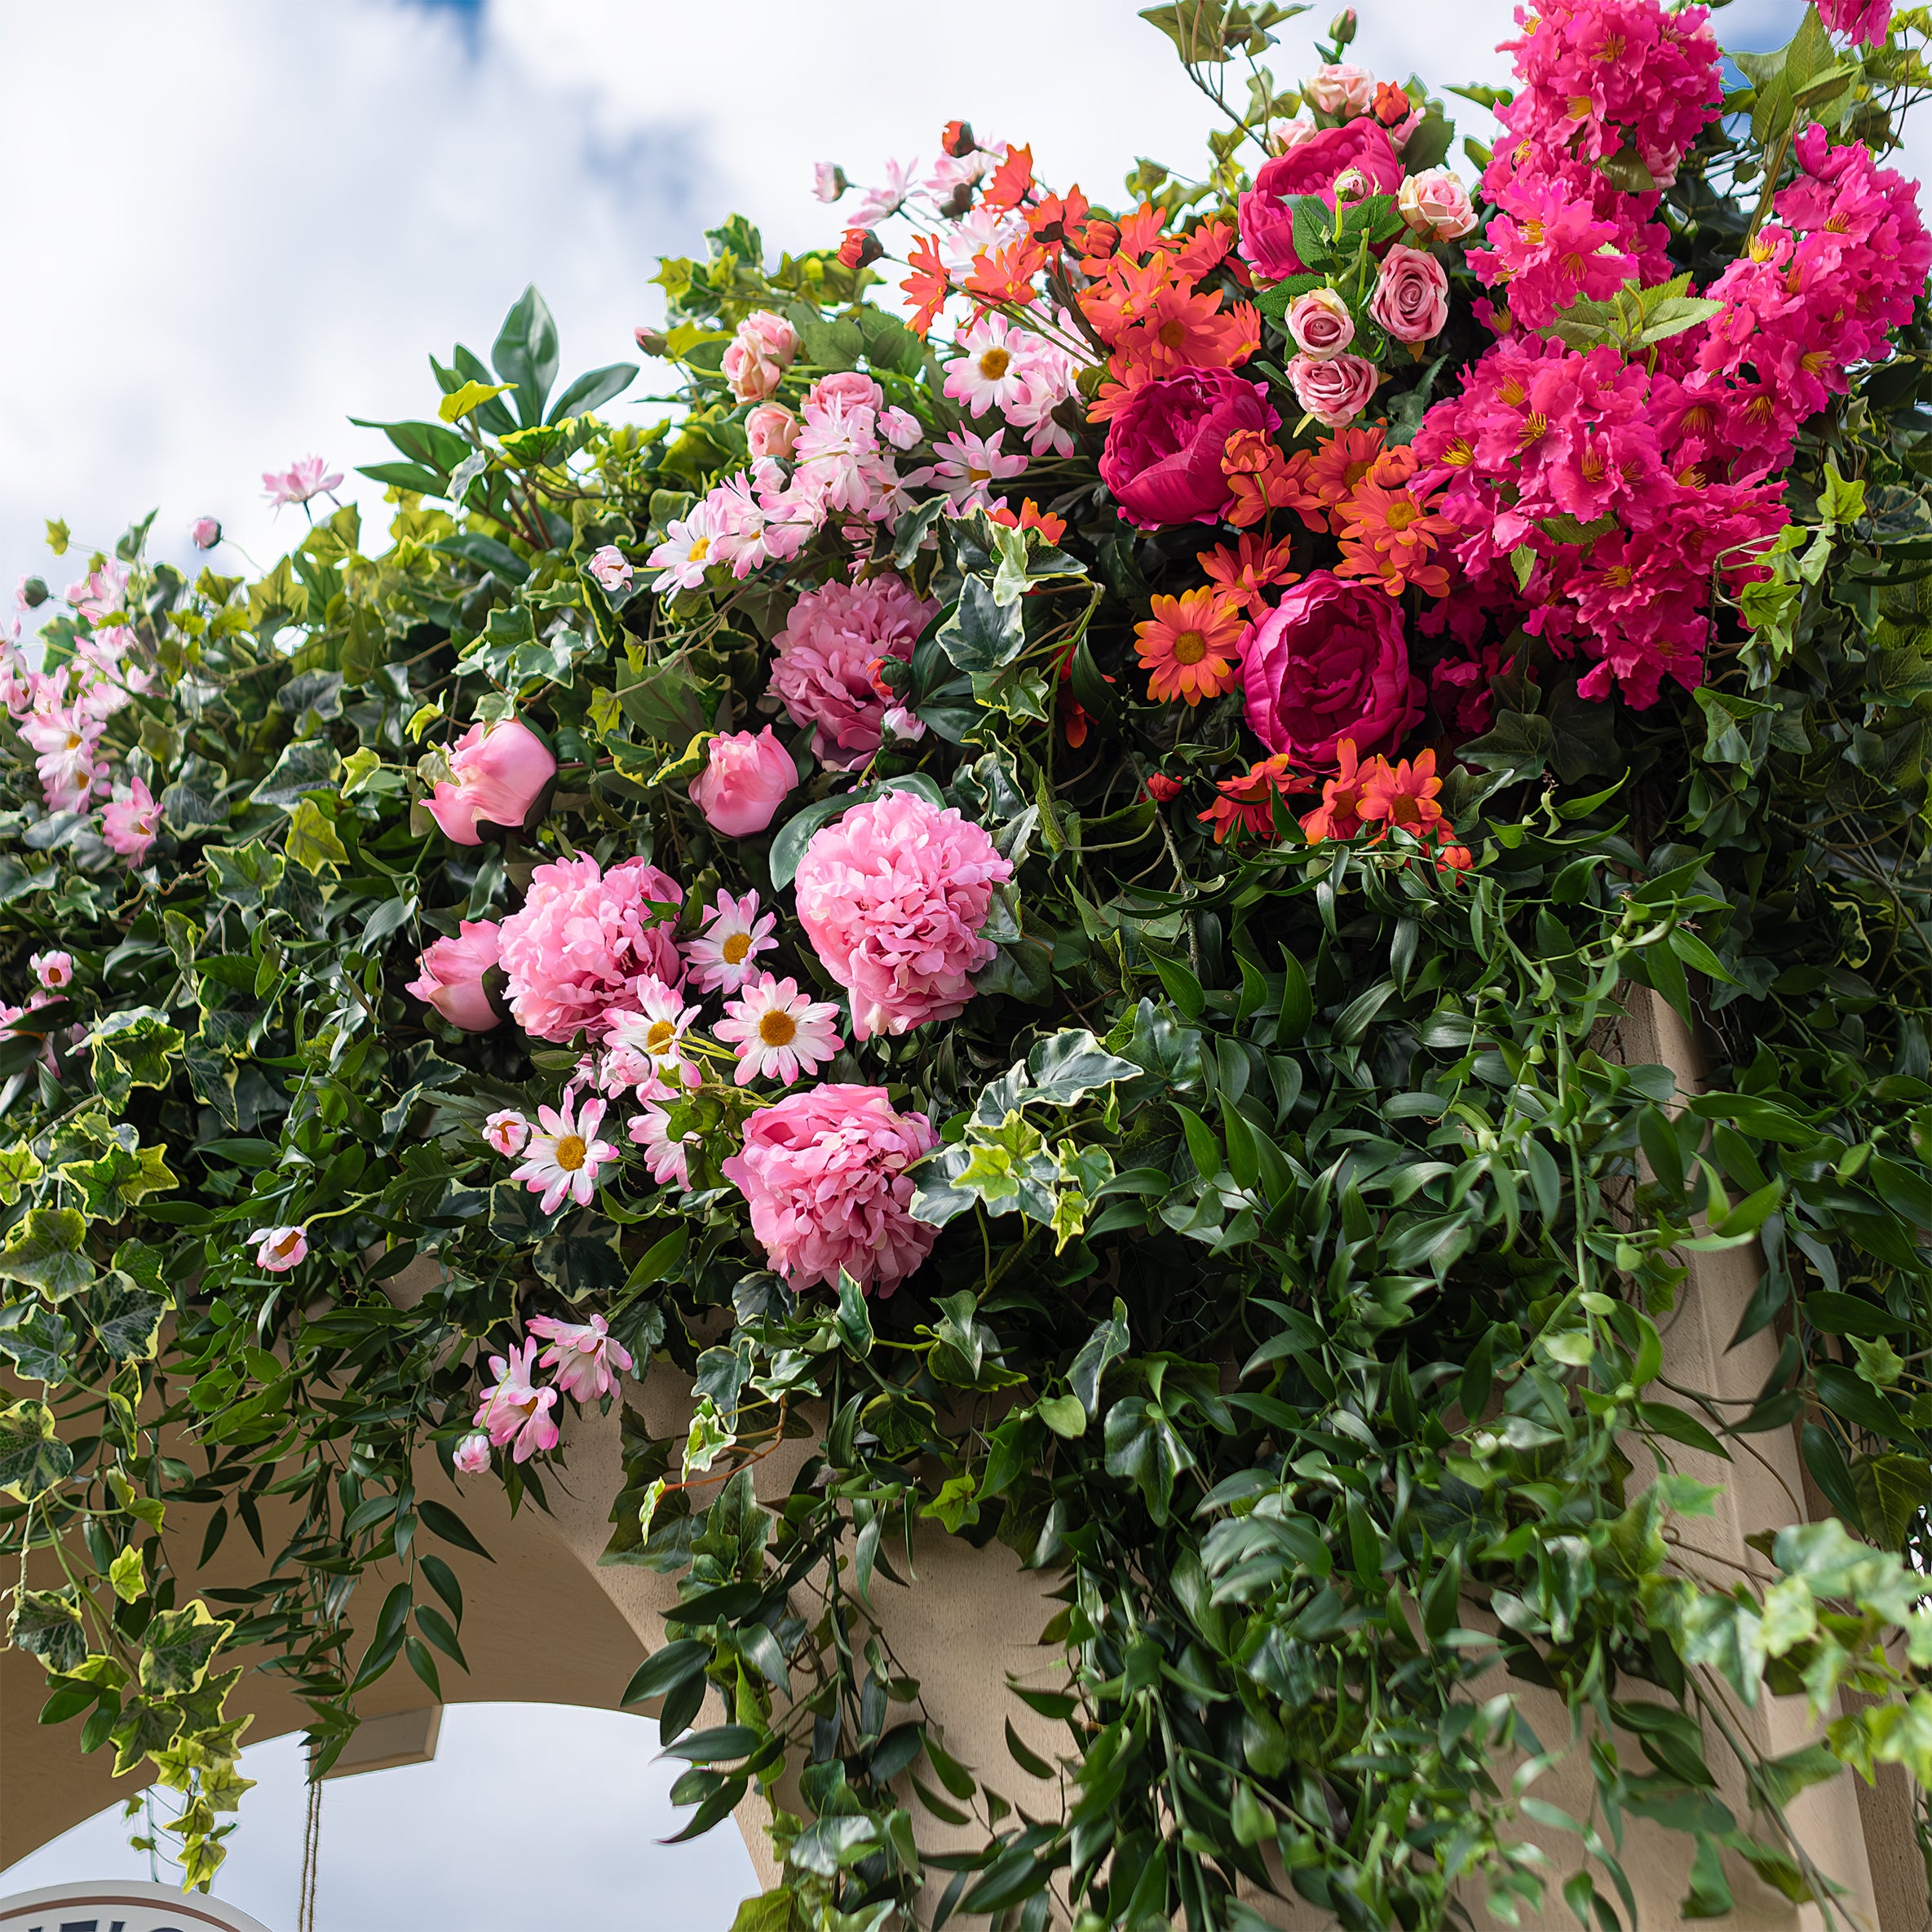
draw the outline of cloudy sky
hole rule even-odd
[[[874,179],[886,156],[931,160],[944,121],[965,115],[987,136],[1030,141],[1043,177],[1108,198],[1138,154],[1191,170],[1213,115],[1128,0],[1034,0],[1023,8],[941,7],[899,0],[493,0],[459,6],[409,0],[0,0],[0,66],[11,83],[0,127],[0,583],[34,569],[66,581],[40,543],[43,518],[64,516],[81,543],[107,545],[129,520],[158,506],[160,549],[183,558],[188,520],[210,511],[264,565],[287,538],[261,502],[259,474],[312,451],[344,471],[385,456],[382,439],[346,419],[426,414],[437,396],[424,356],[462,340],[485,352],[506,307],[534,280],[559,317],[567,374],[630,356],[632,328],[661,314],[650,281],[660,253],[702,252],[702,230],[732,209],[754,218],[773,251],[833,240],[839,214],[810,198],[811,163],[837,159],[856,182]],[[581,1923],[626,1923],[642,1898],[667,1926],[721,1929],[753,1881],[744,1853],[726,1832],[692,1847],[657,1848],[670,1819],[652,1726],[612,1714],[472,1706],[450,1712],[437,1762],[329,1786],[320,1910],[327,1932],[400,1932],[427,1925],[504,1932],[550,1917],[564,1898]],[[1357,56],[1386,77],[1501,82],[1509,0],[1365,0]],[[252,1794],[225,1890],[277,1932],[292,1926],[301,1824],[295,1751],[287,1742],[251,1753]],[[142,1874],[108,1819],[86,1826],[0,1876],[7,1891],[86,1876]],[[1796,23],[1797,0],[1738,0],[1718,20],[1730,46],[1775,46]],[[1273,64],[1284,82],[1311,64],[1292,23]]]

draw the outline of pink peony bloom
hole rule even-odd
[[[455,1446],[451,1455],[452,1467],[458,1472],[465,1474],[481,1474],[488,1472],[491,1466],[491,1448],[489,1435],[480,1430],[464,1435]]]
[[[1189,369],[1145,383],[1133,391],[1110,422],[1099,471],[1125,520],[1145,530],[1218,520],[1232,494],[1221,462],[1228,437],[1241,430],[1271,432],[1279,426],[1279,415],[1267,400],[1267,386],[1223,369]]]
[[[1339,428],[1354,422],[1373,396],[1380,378],[1377,365],[1360,356],[1342,353],[1322,361],[1302,354],[1291,360],[1286,372],[1298,400],[1309,416],[1329,427]]]
[[[670,1138],[668,1113],[662,1107],[652,1106],[630,1118],[626,1126],[630,1140],[643,1150],[646,1165],[654,1182],[661,1186],[674,1183],[681,1189],[689,1187],[687,1147],[696,1144],[700,1137],[694,1132],[686,1133],[679,1141]]]
[[[1324,65],[1303,85],[1302,92],[1308,101],[1320,112],[1341,120],[1366,113],[1374,100],[1376,82],[1371,72],[1353,63]]]
[[[1319,570],[1286,591],[1279,604],[1245,639],[1243,670],[1248,725],[1272,753],[1286,753],[1297,765],[1333,768],[1341,741],[1352,739],[1361,758],[1393,750],[1423,713],[1423,683],[1410,670],[1400,607],[1377,586],[1346,581]]]
[[[508,1356],[492,1355],[489,1365],[497,1381],[481,1391],[474,1421],[478,1428],[486,1430],[489,1443],[498,1449],[514,1442],[514,1461],[521,1464],[534,1453],[555,1448],[559,1439],[559,1429],[550,1413],[559,1397],[555,1387],[535,1388],[532,1378],[533,1361],[539,1346],[534,1338],[511,1349]]]
[[[957,1015],[974,994],[969,975],[992,960],[997,947],[979,935],[988,916],[993,886],[1010,878],[1013,869],[983,829],[953,809],[939,810],[914,793],[900,791],[856,807],[813,835],[796,874],[796,902],[799,918],[829,974],[850,993],[855,1037],[860,1040]]]
[[[778,942],[771,935],[777,917],[770,912],[758,917],[759,895],[754,889],[737,900],[721,889],[713,904],[703,909],[699,934],[685,943],[683,950],[693,983],[700,992],[737,991],[751,975],[758,953],[775,948]]]
[[[486,1032],[502,1023],[502,1019],[482,985],[484,975],[499,963],[501,929],[495,922],[460,922],[458,937],[436,939],[420,957],[418,979],[406,984],[406,992],[432,1006],[454,1025],[466,1032]]]
[[[594,553],[586,568],[606,592],[613,595],[630,584],[633,575],[633,567],[615,545],[604,545]]]
[[[797,337],[790,324],[771,312],[758,311],[745,318],[738,325],[732,343],[725,350],[721,369],[735,396],[741,402],[760,402],[771,395],[797,354]]]
[[[262,477],[266,498],[276,506],[307,502],[317,495],[332,492],[343,483],[342,473],[326,473],[325,459],[312,456],[298,460],[285,472],[263,472]]]
[[[1432,339],[1446,325],[1448,312],[1448,284],[1446,272],[1433,255],[1399,243],[1392,245],[1381,263],[1377,285],[1368,307],[1370,316],[1394,341],[1417,345]]]
[[[1308,291],[1292,301],[1284,318],[1286,330],[1304,356],[1318,360],[1328,360],[1347,349],[1355,336],[1355,323],[1345,300],[1333,288],[1324,287]]]
[[[924,736],[928,727],[923,719],[904,706],[892,705],[885,711],[882,723],[884,736],[908,743],[915,742]]]
[[[506,1158],[515,1158],[520,1153],[531,1133],[530,1123],[519,1110],[506,1109],[493,1112],[487,1119],[482,1134],[487,1143]]]
[[[1459,239],[1473,231],[1477,219],[1467,188],[1457,175],[1447,169],[1435,169],[1404,178],[1398,194],[1398,209],[1408,228],[1426,241],[1443,241]]]
[[[222,525],[214,516],[205,515],[196,519],[190,527],[191,541],[199,549],[207,551],[222,541]]]
[[[936,612],[936,605],[918,599],[900,577],[888,573],[851,586],[835,581],[798,598],[777,638],[771,683],[795,723],[814,727],[812,750],[825,763],[845,769],[863,763],[878,749],[886,701],[874,687],[870,666],[885,657],[910,662],[914,642]]]
[[[1261,166],[1253,188],[1239,197],[1239,221],[1242,256],[1262,276],[1275,281],[1304,272],[1293,245],[1293,221],[1289,197],[1317,193],[1331,210],[1336,206],[1336,182],[1346,174],[1359,174],[1368,193],[1396,193],[1404,174],[1386,130],[1373,119],[1361,117],[1338,128],[1320,130]]]
[[[757,735],[748,731],[714,736],[709,741],[705,767],[688,787],[688,795],[714,829],[728,837],[742,838],[766,830],[781,802],[798,784],[797,767],[768,724]]]
[[[617,1147],[595,1137],[607,1106],[603,1100],[587,1102],[577,1113],[574,1099],[567,1097],[561,1111],[540,1106],[537,1115],[542,1131],[531,1136],[522,1165],[514,1170],[511,1178],[524,1181],[529,1191],[540,1194],[539,1207],[545,1214],[554,1211],[568,1196],[580,1205],[588,1205],[594,1196],[598,1169],[619,1157]]]
[[[475,846],[482,842],[475,828],[480,820],[507,829],[521,829],[557,770],[556,760],[536,733],[517,720],[507,719],[489,725],[474,723],[445,755],[453,776],[437,784],[427,807],[444,834],[460,844]]]
[[[533,1318],[525,1324],[528,1333],[552,1343],[539,1360],[538,1366],[555,1368],[556,1385],[579,1404],[600,1399],[617,1387],[619,1373],[634,1367],[631,1353],[608,1335],[607,1321],[602,1314],[593,1314],[586,1324],[572,1324],[547,1315]]]
[[[792,457],[798,431],[798,418],[783,405],[767,402],[752,409],[745,423],[749,453],[754,459],[764,458],[787,459]]]
[[[585,855],[537,866],[523,907],[502,923],[501,951],[511,1013],[525,1033],[561,1043],[585,1030],[595,1041],[602,1039],[614,1014],[642,1010],[638,993],[644,982],[676,987],[684,971],[674,937],[674,911],[683,902],[682,888],[641,857],[627,860],[603,874],[593,858]]]
[[[267,1271],[280,1273],[290,1271],[305,1260],[309,1250],[304,1229],[298,1226],[279,1226],[256,1229],[247,1239],[255,1244],[255,1260],[258,1266]]]
[[[722,1163],[723,1174],[738,1187],[749,1205],[752,1227],[774,1268],[797,1291],[817,1283],[835,1287],[842,1269],[887,1296],[926,1258],[938,1230],[913,1218],[909,1210],[915,1185],[907,1169],[938,1145],[938,1138],[924,1114],[895,1112],[884,1089],[829,1083],[785,1097],[747,1122],[741,1150]]]
[[[813,1002],[789,976],[780,980],[765,972],[739,998],[727,1004],[727,1016],[712,1028],[717,1038],[732,1044],[739,1060],[734,1083],[745,1087],[760,1077],[773,1077],[789,1086],[802,1074],[814,1075],[844,1044],[834,1025],[839,1010],[833,1002]]]
[[[161,816],[160,807],[149,793],[145,783],[136,775],[125,793],[117,790],[114,798],[102,807],[103,837],[116,854],[139,864],[158,834]]]
[[[75,975],[72,956],[64,950],[30,954],[29,965],[41,986],[51,991],[63,990],[72,984]]]

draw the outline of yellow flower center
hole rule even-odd
[[[722,957],[727,963],[735,966],[742,962],[750,951],[751,938],[749,933],[736,932],[726,938],[721,949]]]
[[[1176,638],[1173,650],[1174,659],[1178,664],[1190,665],[1200,663],[1207,653],[1207,643],[1202,634],[1197,630],[1189,630],[1183,632]]]
[[[790,1044],[797,1032],[796,1023],[789,1013],[773,1009],[763,1015],[758,1024],[759,1038],[763,1044],[771,1047],[780,1047]]]
[[[653,1053],[661,1053],[674,1037],[676,1030],[673,1023],[665,1020],[653,1022],[646,1037],[647,1050]]]
[[[1385,520],[1390,529],[1398,530],[1405,528],[1415,520],[1419,512],[1418,507],[1412,498],[1399,497],[1390,505]]]
[[[1446,464],[1453,466],[1466,466],[1473,462],[1474,452],[1472,448],[1465,440],[1458,438],[1446,449],[1443,459]]]
[[[1159,338],[1165,347],[1177,351],[1183,347],[1187,340],[1187,331],[1184,325],[1178,318],[1169,321],[1158,332]]]
[[[66,749],[70,751],[78,749],[83,742],[80,734],[70,733],[66,742]]]
[[[966,475],[969,481],[975,483],[982,483],[991,480],[993,473],[990,469],[983,469],[970,466],[966,470]]]
[[[581,1137],[573,1134],[560,1137],[556,1142],[555,1157],[557,1165],[567,1172],[576,1172],[585,1165],[587,1152],[586,1143]]]
[[[1004,376],[1010,366],[1010,358],[1009,351],[1003,347],[995,347],[984,351],[979,360],[979,369],[983,378],[988,381],[997,381]]]
[[[688,554],[689,560],[701,562],[707,557],[711,542],[708,536],[700,536],[692,542]]]

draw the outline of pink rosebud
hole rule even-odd
[[[1286,330],[1305,356],[1315,360],[1328,360],[1346,349],[1355,336],[1355,324],[1345,300],[1332,288],[1324,287],[1309,291],[1295,298],[1286,312]]]
[[[1284,154],[1315,137],[1321,130],[1314,122],[1304,117],[1298,117],[1292,121],[1279,125],[1271,130],[1269,145],[1271,154],[1276,156]]]
[[[74,976],[73,963],[70,954],[64,950],[30,955],[29,965],[41,986],[51,991],[62,990],[72,984]]]
[[[1343,353],[1322,361],[1302,354],[1291,360],[1286,372],[1298,402],[1307,414],[1329,428],[1340,428],[1353,422],[1373,396],[1380,378],[1375,365],[1359,356]]]
[[[214,516],[204,515],[196,519],[190,527],[191,538],[196,547],[203,550],[210,550],[222,541],[222,524]]]
[[[590,559],[586,567],[590,573],[607,593],[613,595],[630,584],[633,573],[633,567],[615,545],[607,545],[599,548]]]
[[[474,1475],[487,1473],[491,1466],[491,1447],[489,1435],[480,1430],[463,1436],[452,1452],[452,1466],[458,1473]]]
[[[293,1271],[309,1253],[304,1229],[298,1226],[280,1226],[257,1229],[247,1238],[255,1245],[255,1259],[258,1266],[267,1271],[280,1273]]]
[[[470,1032],[488,1032],[501,1023],[501,1017],[493,1007],[482,983],[484,974],[498,964],[499,927],[494,922],[462,922],[458,938],[438,938],[421,957],[418,979],[407,985],[407,992],[432,1006],[460,1029]]]
[[[877,411],[883,406],[883,391],[874,378],[860,371],[842,371],[825,375],[813,385],[806,399],[807,406],[829,407],[834,401],[843,404],[848,413],[855,406],[864,406]]]
[[[1378,284],[1368,307],[1372,319],[1395,340],[1412,345],[1431,340],[1446,325],[1448,310],[1448,281],[1443,267],[1426,252],[1395,243],[1381,263]]]
[[[521,1152],[531,1132],[530,1123],[520,1112],[512,1109],[497,1111],[488,1116],[482,1134],[487,1143],[506,1158],[515,1158]]]
[[[797,337],[790,324],[771,312],[758,311],[745,318],[739,325],[732,343],[725,350],[722,370],[736,399],[744,402],[761,402],[776,389],[783,374],[797,356]]]
[[[754,459],[767,458],[788,459],[792,456],[799,425],[791,411],[780,404],[764,403],[754,409],[745,420],[745,428],[749,454]]]
[[[1474,231],[1477,219],[1467,188],[1455,174],[1446,169],[1435,169],[1405,178],[1398,192],[1398,209],[1409,228],[1426,241],[1443,241],[1458,239]]]
[[[489,726],[475,723],[446,755],[452,776],[436,785],[428,808],[445,834],[458,843],[473,847],[482,842],[475,828],[479,820],[506,829],[520,829],[556,771],[556,760],[536,733],[517,720],[507,719]]]
[[[1324,65],[1304,85],[1303,94],[1318,110],[1342,121],[1367,113],[1373,102],[1376,86],[1372,73],[1353,63]]]
[[[903,706],[895,705],[886,709],[881,723],[886,735],[905,742],[916,741],[924,736],[928,728],[925,722],[913,712]]]
[[[688,786],[688,794],[712,828],[728,837],[742,838],[766,829],[780,804],[798,782],[797,769],[791,756],[768,725],[755,736],[749,731],[715,736],[709,742],[705,769]]]
[[[842,166],[833,162],[820,161],[814,164],[814,194],[818,200],[827,204],[836,202],[846,190],[848,182]]]

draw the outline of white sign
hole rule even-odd
[[[45,1888],[0,1899],[0,1932],[268,1932],[257,1920],[210,1897],[170,1887],[129,1881],[116,1880]]]

